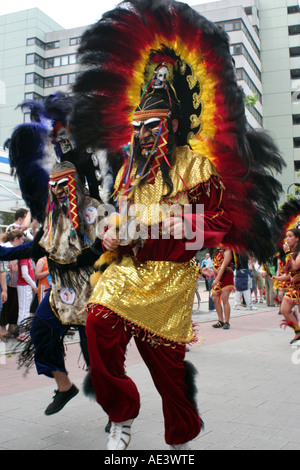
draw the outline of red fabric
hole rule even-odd
[[[97,400],[112,421],[119,422],[134,418],[138,415],[140,407],[140,400],[139,393],[135,384],[125,373],[124,366],[126,347],[131,338],[130,328],[125,328],[124,321],[104,307],[97,305],[92,305],[87,318],[86,330],[88,341],[91,377],[96,393]],[[185,354],[185,346],[178,344],[175,348],[162,345],[154,348],[146,341],[142,340],[145,333],[141,332],[141,339],[138,335],[134,337],[137,347],[152,376],[155,385],[162,398],[163,410],[165,422],[165,439],[167,444],[179,444],[190,441],[199,434],[201,426],[197,411],[185,395],[187,388],[184,381],[186,371],[183,362]]]
[[[25,259],[23,260],[19,260],[18,263],[18,279],[17,284],[21,286],[26,286],[29,284],[23,279],[22,275],[21,268],[22,265],[27,265],[28,267],[28,273],[30,277],[31,277],[33,281],[35,280],[35,276],[33,268],[32,260],[30,259]]]
[[[221,197],[221,190],[216,188],[214,184],[210,184],[210,193],[208,196],[203,189],[199,197],[191,202],[192,209],[192,213],[188,214],[183,213],[184,219],[188,224],[192,232],[197,234],[196,237],[199,241],[203,240],[204,243],[199,246],[192,240],[169,238],[171,239],[148,239],[142,249],[140,249],[136,257],[141,263],[148,260],[185,262],[191,260],[201,247],[210,248],[218,246],[230,229],[231,225],[231,220],[227,212],[225,204]],[[199,213],[201,204],[204,205],[204,219],[203,214]]]

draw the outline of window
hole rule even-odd
[[[300,34],[300,24],[296,25],[290,26],[288,27],[289,35],[296,35]]]
[[[294,171],[297,172],[300,170],[300,162],[299,160],[295,160],[294,163]]]
[[[247,15],[251,15],[253,14],[252,10],[252,6],[248,7],[245,7],[244,10],[246,14]]]
[[[69,64],[69,60],[68,56],[62,56],[61,59],[61,65],[64,66]]]
[[[45,62],[43,58],[37,54],[33,54],[35,53],[31,54],[27,54],[26,57],[26,65],[37,65],[41,67],[41,68],[45,68]]]
[[[293,6],[287,7],[288,14],[290,14],[299,13],[300,11],[300,6],[298,5]]]
[[[237,68],[236,70],[236,74],[237,80],[244,80],[248,85],[252,92],[256,94],[258,98],[259,102],[262,102],[262,95],[261,93],[250,78],[246,71],[242,68]]]
[[[219,22],[215,23],[217,24],[223,28],[226,32],[237,30],[242,30],[243,32],[246,36],[255,52],[258,58],[259,56],[260,58],[260,52],[252,36],[248,30],[246,26],[242,20],[234,20],[236,21],[232,21],[226,22],[227,21],[221,22]]]
[[[296,79],[300,78],[300,69],[293,69],[290,71],[291,79]]]
[[[69,77],[69,84],[74,84],[76,80],[76,74],[74,73],[75,74],[70,74]]]
[[[68,75],[62,75],[61,78],[61,85],[67,85],[68,83]]]
[[[300,114],[296,114],[292,116],[293,120],[293,125],[300,125]]]
[[[233,55],[238,55],[242,54],[243,49],[242,48],[242,44],[236,44],[231,46],[230,47],[230,53]]]
[[[30,38],[28,39],[27,40],[27,46],[35,45],[35,38]]]
[[[244,45],[241,43],[238,44],[235,44],[231,46],[230,47],[230,53],[233,55],[244,55],[244,56],[254,72],[261,81],[261,73],[260,71],[254,62],[251,56]]]
[[[26,74],[25,77],[25,84],[33,84],[34,82],[34,73],[28,73],[30,74]]]
[[[29,65],[34,64],[34,60],[35,54],[28,54],[26,57],[26,65]]]
[[[54,67],[54,58],[48,58],[50,59],[45,59],[45,69],[51,68]]]
[[[44,78],[39,75],[35,73],[29,73],[25,75],[25,83],[26,85],[30,84],[34,84],[39,86],[43,88],[44,86]]]
[[[81,40],[81,37],[77,37],[75,38],[70,38],[69,45],[72,46],[80,44]]]
[[[289,51],[290,57],[299,57],[300,55],[300,46],[295,46],[297,47],[293,47],[289,48]]]
[[[25,93],[25,99],[28,100],[33,100],[37,102],[42,103],[44,102],[44,98],[40,95],[36,93],[32,92],[30,93]]]
[[[44,86],[45,88],[49,88],[54,86],[53,83],[54,82],[53,77],[47,77],[49,78],[45,78],[44,82]]]
[[[53,86],[59,86],[60,84],[60,76],[57,76],[53,77]]]
[[[48,77],[44,79],[44,88],[48,88],[53,87],[68,85],[75,83],[77,73],[73,73],[71,74],[57,75],[52,77]]]
[[[297,137],[293,138],[293,144],[294,148],[300,148],[300,137]]]
[[[45,48],[45,44],[39,39],[35,37],[31,38],[28,38],[26,42],[27,47],[28,46],[37,45],[39,47],[43,49]]]
[[[52,60],[53,67],[58,67],[63,66],[76,64],[77,60],[76,54],[70,54],[72,55],[59,56],[51,58],[53,59],[49,59],[47,60]],[[51,67],[46,67],[49,68]]]
[[[46,43],[45,45],[45,49],[47,50],[56,49],[54,48],[59,48],[60,46],[60,41],[53,41],[55,42]]]

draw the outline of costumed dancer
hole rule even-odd
[[[86,145],[118,152],[125,149],[124,164],[116,178],[115,193],[119,214],[115,223],[108,226],[103,238],[103,246],[111,255],[111,261],[96,283],[89,302],[86,328],[91,366],[91,376],[97,400],[112,422],[107,448],[111,450],[124,450],[130,442],[132,421],[139,415],[140,401],[137,387],[124,371],[125,352],[128,342],[133,337],[162,398],[165,427],[165,441],[175,449],[188,448],[188,443],[198,435],[203,425],[196,406],[194,368],[185,359],[186,345],[196,340],[191,318],[197,275],[193,258],[200,247],[235,246],[253,253],[262,260],[271,250],[270,236],[280,185],[268,172],[268,168],[282,169],[282,161],[274,144],[264,133],[258,134],[247,130],[243,94],[237,84],[227,34],[182,2],[131,0],[122,3],[84,33],[78,56],[85,68],[75,85],[78,101],[77,121],[71,122],[75,134],[86,136]],[[124,220],[128,219],[128,237],[121,236]],[[269,192],[259,187],[264,183],[271,187]],[[169,215],[172,208],[175,217]],[[134,225],[136,232],[130,230]]]
[[[291,199],[283,204],[278,213],[277,218],[277,223],[281,230],[281,236],[278,243],[279,249],[285,250],[285,264],[282,274],[274,276],[273,279],[280,282],[287,282],[285,292],[282,301],[280,311],[284,318],[283,327],[290,327],[295,333],[294,337],[289,344],[299,343],[300,337],[299,311],[300,295],[300,206],[300,201],[297,199]]]
[[[60,411],[66,403],[78,393],[78,389],[70,380],[65,365],[63,339],[71,325],[79,330],[81,348],[85,362],[89,366],[85,329],[86,316],[85,305],[91,293],[89,278],[94,271],[93,264],[102,252],[101,240],[97,236],[98,225],[103,216],[97,211],[103,201],[91,197],[86,190],[86,173],[78,173],[73,163],[77,157],[75,145],[68,124],[69,115],[72,108],[72,99],[66,95],[59,94],[48,97],[44,108],[34,102],[25,102],[22,106],[30,107],[34,118],[32,123],[21,125],[15,129],[10,140],[9,153],[11,166],[18,177],[23,197],[30,208],[32,216],[42,223],[42,227],[33,242],[24,245],[17,250],[1,248],[0,253],[2,259],[18,259],[47,257],[51,281],[51,289],[46,294],[29,325],[30,329],[29,341],[20,356],[19,362],[29,367],[34,360],[38,374],[43,374],[56,380],[57,388],[54,398],[45,411],[47,415]],[[50,173],[43,167],[44,161],[48,162],[48,152],[54,149],[57,162],[52,168]],[[90,173],[90,182],[95,186],[100,183],[97,174],[93,180]],[[50,103],[51,110],[46,106]],[[83,159],[87,161],[86,155]]]
[[[282,300],[286,291],[290,286],[290,280],[280,281],[273,277],[273,281],[274,291],[278,294],[274,298],[274,302],[278,303],[279,309],[278,314],[281,314],[281,306]],[[289,250],[288,244],[283,244],[283,249],[279,251],[276,255],[277,261],[277,269],[276,274],[277,278],[280,276],[285,274],[286,254]]]
[[[228,249],[219,248],[213,256],[214,272],[214,280],[213,280],[211,293],[218,317],[218,322],[212,326],[216,328],[230,329],[230,308],[229,299],[230,293],[235,291],[234,282],[234,273],[231,266],[233,259],[232,251]]]

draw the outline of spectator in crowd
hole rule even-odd
[[[6,273],[5,266],[3,261],[1,262],[0,263],[0,288],[1,292],[0,301],[0,318],[1,320],[1,313],[3,306],[3,305],[7,300],[7,292]],[[0,339],[2,341],[6,341],[6,339],[11,336],[10,335],[7,330],[6,325],[2,325],[0,320]]]
[[[32,231],[30,230],[31,220],[31,215],[29,210],[25,208],[20,208],[22,209],[18,209],[15,213],[15,218],[14,223],[10,224],[6,229],[7,233],[8,232],[12,230],[21,230],[28,240],[33,240],[34,236],[36,235],[37,223],[36,221],[33,221],[32,226]]]
[[[252,280],[253,282],[252,274],[249,268],[248,263],[248,256],[244,255],[237,255],[236,260],[236,266],[234,274],[234,279],[235,287],[234,308],[238,310],[243,302],[247,309],[252,310],[257,308],[253,307],[252,298]]]
[[[204,259],[202,261],[200,266],[201,268],[205,268],[207,265],[207,263],[210,258],[210,256],[209,252],[207,252]],[[208,290],[209,292],[210,288],[208,282],[208,278],[209,278],[208,276],[204,276],[205,284],[207,292]]]
[[[42,301],[46,293],[51,287],[51,278],[48,266],[47,258],[46,256],[39,259],[36,264],[35,275],[35,277],[38,282],[38,305]]]
[[[258,301],[263,304],[263,298],[264,282],[262,274],[263,270],[262,265],[261,265],[256,261],[252,259],[250,261],[252,268],[254,282],[255,286],[254,291],[255,299],[252,303],[257,303]]]
[[[31,259],[24,259],[18,261],[18,276],[17,287],[19,308],[18,319],[18,324],[20,327],[20,329],[18,337],[18,341],[23,341],[26,337],[22,327],[22,325],[30,316],[31,310],[30,310],[33,299],[33,295],[38,293],[38,289],[35,282],[35,278],[33,266],[33,263]]]
[[[14,337],[18,321],[18,312],[19,308],[18,301],[17,285],[18,273],[18,260],[13,260],[8,262],[4,262],[6,272],[7,294],[7,300],[4,304],[1,312],[0,323],[2,332],[6,331],[6,337]],[[7,247],[17,247],[23,243],[23,233],[19,230],[12,230],[1,235],[1,245]]]
[[[274,307],[276,306],[274,298],[275,298],[275,294],[273,276],[276,275],[276,268],[273,262],[271,262],[263,265],[265,289],[266,305],[270,307]]]

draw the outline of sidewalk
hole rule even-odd
[[[293,335],[291,330],[283,330],[279,327],[282,317],[278,315],[278,310],[259,303],[256,311],[232,310],[230,330],[217,330],[211,327],[216,318],[216,312],[207,313],[206,293],[201,291],[201,304],[199,313],[192,316],[201,340],[190,348],[186,358],[197,367],[198,405],[206,429],[192,443],[192,450],[300,450],[300,407],[298,400],[300,381],[300,349],[291,348],[289,342]],[[105,450],[107,435],[104,430],[108,418],[97,404],[83,395],[82,390],[58,415],[44,416],[44,410],[52,398],[55,385],[50,379],[37,375],[34,367],[25,378],[22,371],[17,369],[16,356],[8,357],[2,354],[0,360],[0,450]],[[126,372],[135,382],[141,394],[141,412],[133,424],[133,433],[129,451],[152,450],[169,451],[165,443],[161,405],[161,400],[153,384],[149,373],[133,343],[129,343]],[[74,339],[67,344],[67,368],[73,381],[80,387],[86,373],[83,369],[83,360],[80,356],[79,344]]]

